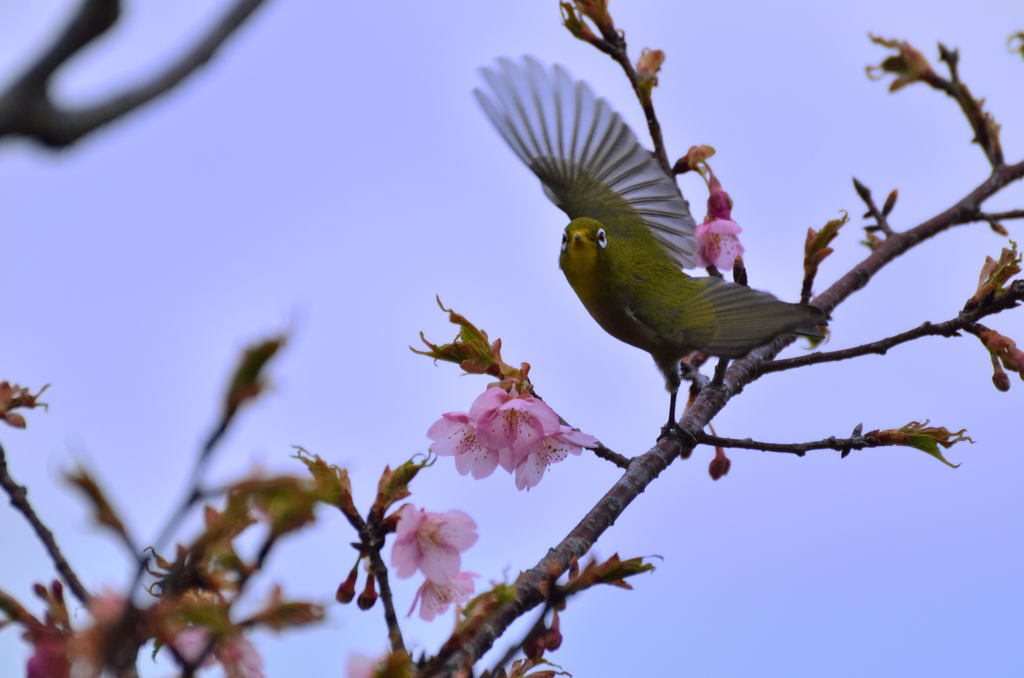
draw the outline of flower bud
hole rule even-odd
[[[540,640],[546,650],[555,651],[561,646],[563,639],[560,629],[560,625],[558,612],[554,610],[550,627],[542,634]]]
[[[358,572],[358,562],[348,576],[339,586],[336,593],[336,599],[339,603],[346,604],[350,603],[354,599]]]
[[[378,596],[375,587],[375,582],[374,577],[371,572],[367,579],[366,585],[363,591],[359,596],[357,600],[357,606],[362,610],[368,610],[373,607],[377,600]]]
[[[637,85],[639,89],[649,98],[652,88],[658,84],[658,80],[657,75],[665,59],[665,53],[661,50],[644,48],[636,65],[637,77],[638,81]]]
[[[709,473],[712,479],[716,481],[726,475],[729,471],[731,466],[731,462],[725,454],[724,449],[720,447],[715,447],[716,453],[709,465]]]
[[[992,380],[997,390],[1004,392],[1008,391],[1011,385],[1010,380],[1007,374],[1001,370],[998,370],[992,376]]]

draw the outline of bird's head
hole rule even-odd
[[[581,273],[588,270],[592,270],[604,253],[609,243],[608,236],[601,222],[591,218],[584,217],[575,219],[567,225],[563,234],[561,246],[560,265],[562,269],[568,273]]]

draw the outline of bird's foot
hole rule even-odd
[[[690,433],[684,429],[675,420],[671,420],[663,426],[658,437],[658,441],[668,438],[677,441],[682,447],[686,451],[680,455],[683,457],[688,457],[690,452],[697,442],[695,437]]]

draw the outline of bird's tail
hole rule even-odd
[[[699,339],[702,351],[712,355],[732,358],[740,356],[782,334],[791,333],[814,338],[825,337],[818,326],[826,324],[827,316],[821,309],[805,304],[795,304],[781,301],[772,295],[713,277],[693,280],[700,284],[699,298],[714,320],[707,326],[707,335]]]

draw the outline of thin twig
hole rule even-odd
[[[376,578],[380,591],[379,596],[383,604],[389,639],[392,652],[405,651],[404,643],[397,615],[394,608],[392,591],[389,584],[387,568],[380,554],[380,548],[371,550],[368,554],[371,575]]]
[[[887,220],[887,216],[877,206],[874,201],[870,190],[854,176],[853,183],[856,191],[868,209],[868,214],[875,219],[878,229],[882,230],[887,236],[892,236],[894,232]]]
[[[940,59],[946,63],[950,74],[950,79],[943,78],[930,69],[922,75],[922,80],[932,87],[945,93],[956,101],[970,124],[975,136],[973,141],[981,147],[994,170],[1004,166],[1004,159],[998,134],[998,129],[990,115],[983,110],[980,102],[974,98],[967,86],[959,79],[958,66],[959,54],[957,50],[951,50],[939,43]]]
[[[392,652],[404,651],[405,647],[399,621],[394,607],[392,591],[390,587],[387,568],[380,554],[385,542],[382,526],[374,520],[367,521],[357,514],[346,511],[342,513],[359,534],[360,543],[355,545],[361,553],[369,559],[370,574],[376,579],[380,589],[379,596],[382,602]]]
[[[594,454],[598,457],[606,460],[618,467],[624,469],[628,468],[631,459],[612,450],[601,444],[594,448],[591,448]]]
[[[68,562],[57,544],[53,534],[38,516],[27,498],[28,491],[26,487],[17,484],[10,474],[6,461],[4,448],[0,444],[0,484],[10,498],[11,505],[23,515],[30,524],[49,555],[56,569],[64,581],[83,605],[88,605],[91,596],[78,577]]]
[[[975,323],[982,318],[1013,307],[1024,300],[1024,280],[1018,280],[1011,284],[1004,294],[997,298],[968,311],[963,311],[955,318],[939,323],[924,322],[920,326],[896,335],[858,346],[840,350],[824,352],[816,352],[797,357],[767,362],[760,367],[760,374],[764,374],[816,364],[839,361],[870,354],[884,355],[892,347],[926,336],[955,337],[960,330],[970,330]]]
[[[0,138],[9,135],[20,135],[54,148],[66,147],[94,131],[168,92],[210,60],[230,36],[263,4],[263,0],[236,0],[224,14],[190,47],[175,60],[146,82],[129,88],[98,103],[77,109],[66,109],[55,104],[50,95],[50,82],[56,71],[68,60],[115,24],[120,14],[120,2],[116,0],[84,0],[64,31],[53,44],[0,98]]]
[[[1015,209],[999,212],[982,212],[980,210],[970,214],[965,214],[958,219],[956,223],[988,222],[990,223],[1005,220],[1020,219],[1024,219],[1024,209]]]
[[[844,458],[851,450],[882,446],[879,442],[860,434],[862,426],[858,425],[850,438],[837,438],[833,436],[820,440],[802,443],[790,443],[786,444],[755,441],[750,438],[741,439],[727,438],[709,434],[702,431],[695,434],[698,442],[703,444],[722,447],[746,449],[793,454],[802,457],[807,451],[822,449],[837,450],[843,452]]]
[[[1001,220],[1020,219],[1024,218],[1024,209],[1017,209],[1000,212],[992,212],[988,213],[980,212],[977,215],[977,220],[982,221],[994,221]]]
[[[668,160],[660,123],[655,113],[652,98],[644,95],[640,85],[639,77],[629,57],[626,42],[621,32],[615,31],[604,33],[604,40],[597,40],[591,43],[596,47],[607,54],[621,66],[635,92],[643,110],[647,124],[649,133],[654,146],[653,155],[669,177],[673,175],[672,167]]]

